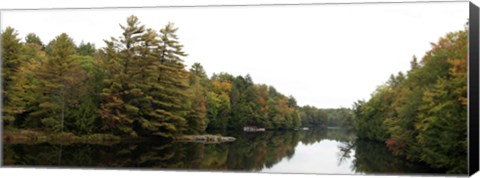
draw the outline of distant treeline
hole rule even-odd
[[[307,105],[299,108],[301,112],[302,126],[307,127],[341,127],[345,129],[353,129],[355,121],[354,118],[353,110],[349,108],[322,109],[316,108],[317,107]]]
[[[70,132],[79,135],[85,135],[95,133],[103,133],[121,136],[151,136],[170,137],[181,134],[193,134],[202,133],[209,129],[241,129],[246,126],[255,126],[270,129],[293,129],[302,126],[324,126],[326,121],[315,121],[306,110],[299,108],[294,97],[281,94],[274,87],[261,84],[255,84],[250,76],[236,76],[226,73],[218,73],[208,78],[202,65],[198,63],[193,64],[190,69],[186,69],[183,60],[186,55],[176,33],[177,29],[170,23],[158,31],[144,27],[136,16],[130,16],[125,24],[120,26],[123,31],[121,37],[105,40],[106,48],[96,49],[94,44],[82,42],[78,47],[67,34],[63,33],[45,45],[35,33],[28,34],[23,42],[14,28],[7,27],[2,34],[3,101],[2,114],[5,128],[10,130],[27,129],[51,133]]]
[[[406,156],[408,159],[425,162],[435,168],[447,169],[449,173],[467,173],[467,68],[468,30],[450,33],[441,38],[438,43],[432,45],[432,49],[426,53],[420,62],[414,57],[411,63],[411,69],[405,73],[400,72],[396,75],[392,75],[384,85],[379,86],[368,101],[359,101],[355,103],[356,127],[357,135],[362,138],[366,138],[385,142],[394,154]]]

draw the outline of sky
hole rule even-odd
[[[3,11],[1,15],[1,27],[3,31],[6,26],[15,27],[22,39],[27,33],[34,32],[46,43],[63,32],[69,34],[78,45],[81,41],[95,43],[97,47],[105,47],[103,40],[122,35],[119,24],[125,24],[128,15],[136,15],[145,26],[157,30],[161,29],[169,22],[173,22],[179,29],[177,33],[180,40],[189,56],[184,59],[188,67],[196,61],[203,65],[210,77],[213,73],[226,72],[236,75],[250,74],[255,83],[262,83],[273,86],[282,94],[295,96],[299,105],[311,105],[321,108],[351,107],[354,101],[361,99],[368,99],[377,86],[383,84],[392,73],[409,70],[411,60],[414,54],[420,59],[431,47],[431,42],[436,42],[448,32],[462,30],[468,18],[468,2],[445,3],[364,4],[322,5],[227,7],[151,8],[117,9],[61,10],[37,10]]]

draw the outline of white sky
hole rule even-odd
[[[125,24],[126,17],[133,14],[139,17],[140,21],[148,27],[158,30],[169,22],[174,22],[179,29],[178,34],[181,43],[185,45],[184,49],[189,55],[185,60],[187,66],[200,61],[209,75],[223,71],[236,75],[251,75],[255,83],[263,83],[274,86],[281,93],[295,96],[299,105],[312,105],[323,108],[350,107],[357,99],[368,99],[377,86],[386,81],[390,74],[408,70],[413,54],[420,58],[430,47],[430,42],[435,42],[448,32],[463,29],[468,17],[468,3],[464,2],[451,3],[363,4],[291,6],[230,7],[123,9],[69,10],[19,11],[3,11],[1,20],[2,30],[7,26],[11,26],[18,30],[22,39],[28,32],[34,32],[46,43],[62,32],[66,32],[78,43],[82,41],[95,43],[99,48],[104,46],[103,40],[112,36],[117,37],[122,34],[118,24]]]

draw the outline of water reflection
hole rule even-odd
[[[356,140],[354,144],[355,144],[355,158],[353,161],[353,169],[355,172],[370,173],[393,173],[397,174],[404,173],[441,173],[441,172],[445,173],[445,171],[437,170],[432,169],[425,165],[407,161],[405,159],[393,156],[392,154],[385,145],[381,143],[368,141],[364,140]]]
[[[426,167],[412,163],[392,156],[386,147],[380,143],[356,140],[353,134],[341,129],[295,131],[251,133],[235,132],[223,134],[237,137],[235,142],[223,144],[178,143],[161,143],[156,141],[126,142],[110,145],[69,144],[63,145],[39,144],[34,145],[22,144],[10,144],[3,147],[4,154],[3,163],[8,166],[75,167],[116,168],[175,169],[234,171],[286,172],[295,173],[407,173],[436,172]]]

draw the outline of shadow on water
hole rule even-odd
[[[397,157],[393,155],[383,143],[378,142],[374,142],[366,140],[354,140],[355,154],[353,162],[353,167],[355,172],[370,173],[390,173],[399,174],[416,173],[420,174],[427,173],[437,173],[440,171],[430,168],[423,164],[419,163],[411,162],[401,157]]]
[[[445,171],[434,169],[424,164],[416,162],[409,161],[402,157],[394,156],[388,148],[383,143],[374,141],[366,140],[356,139],[348,142],[344,142],[338,147],[340,156],[339,161],[342,162],[342,161],[353,157],[351,164],[351,168],[352,172],[357,173],[365,173],[388,174],[437,174],[444,173]]]
[[[350,173],[420,173],[425,172],[434,173],[434,171],[424,166],[406,161],[400,158],[393,157],[384,144],[366,141],[355,140],[355,136],[350,132],[340,129],[296,131],[270,131],[254,133],[234,132],[221,133],[238,138],[233,143],[213,144],[189,143],[174,142],[170,143],[164,143],[152,141],[144,142],[123,142],[113,145],[70,144],[66,145],[54,145],[46,143],[40,144],[8,144],[3,146],[4,156],[3,161],[5,166],[68,167],[113,168],[175,169],[232,171],[258,171],[271,168],[277,164],[295,158],[295,151],[298,145],[309,146],[314,146],[325,140],[333,141],[338,143],[336,154],[338,166],[344,164],[351,164]],[[321,160],[323,155],[311,155],[312,158]]]

